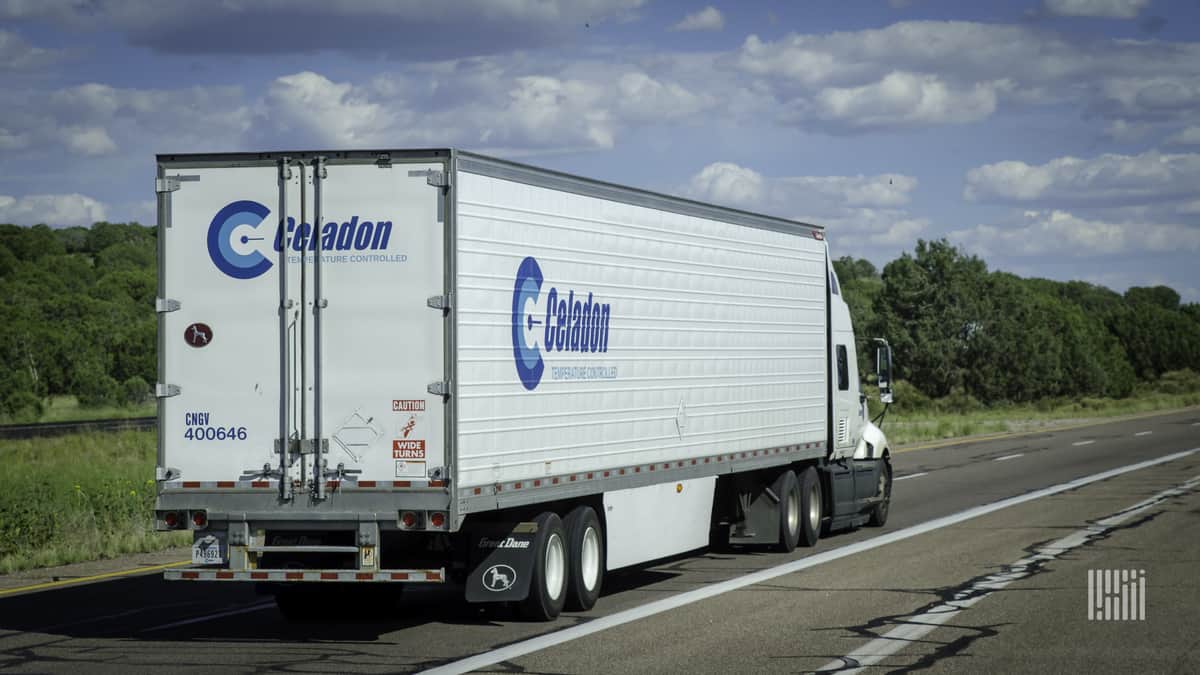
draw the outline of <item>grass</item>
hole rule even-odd
[[[1200,405],[1200,374],[1185,370],[1167,373],[1157,382],[1139,384],[1132,396],[1122,399],[1097,398],[1051,399],[1028,404],[1002,404],[984,407],[970,398],[952,396],[942,400],[930,401],[901,385],[896,392],[897,404],[892,407],[884,421],[883,427],[891,443],[896,445],[985,434],[1025,431],[1080,421],[1191,407]],[[872,400],[872,414],[877,414],[881,406]],[[906,394],[916,400],[916,404],[905,405]]]
[[[36,422],[58,422],[145,417],[153,416],[156,411],[156,405],[153,401],[135,406],[127,406],[109,405],[97,407],[84,407],[80,405],[74,396],[55,396],[50,397],[42,415]]]
[[[6,441],[0,455],[0,548],[0,573],[99,559],[189,544],[190,533],[156,533],[153,526],[155,443],[154,432],[88,433],[54,438]]]

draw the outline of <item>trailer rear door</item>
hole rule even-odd
[[[443,398],[426,390],[446,378],[443,312],[427,301],[445,295],[443,191],[428,181],[429,172],[445,170],[441,162],[377,163],[368,159],[307,157],[250,161],[161,161],[160,230],[163,238],[160,257],[160,414],[163,469],[183,483],[243,481],[276,481],[286,475],[282,495],[324,497],[325,480],[407,481],[418,487],[445,464]]]

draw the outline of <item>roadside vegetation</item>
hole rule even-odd
[[[38,567],[46,567],[190,544],[190,533],[156,533],[153,528],[154,476],[156,453],[154,432],[87,433],[53,438],[4,441],[0,454],[0,517],[0,574]]]

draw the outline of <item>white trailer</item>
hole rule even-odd
[[[275,591],[289,615],[315,605],[313,589],[379,584],[460,583],[471,602],[517,602],[529,617],[544,619],[595,604],[605,572],[718,543],[763,544],[786,550],[815,543],[822,529],[884,523],[892,490],[887,440],[866,418],[848,309],[842,301],[822,228],[624,187],[455,150],[392,150],[158,156],[158,528],[194,531],[193,567],[165,572],[170,580],[261,582]],[[885,381],[892,361],[885,344],[877,357]]]

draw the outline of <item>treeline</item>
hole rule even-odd
[[[988,270],[984,262],[941,240],[919,241],[913,254],[905,253],[879,271],[867,260],[842,258],[834,263],[859,339],[860,368],[867,366],[871,336],[886,337],[893,346],[898,376],[928,398],[963,397],[985,404],[1028,402],[1059,397],[1128,397],[1138,381],[1152,381],[1169,371],[1187,369],[1200,372],[1200,303],[1181,304],[1180,294],[1165,286],[1131,288],[1123,295],[1093,284],[1021,278],[1008,273]]]
[[[75,395],[83,406],[136,404],[150,399],[156,374],[155,338],[156,240],[154,228],[131,224],[99,222],[88,228],[52,229],[43,225],[31,227],[0,225],[0,419],[11,421],[36,420],[51,395]]]
[[[834,263],[855,324],[862,372],[867,372],[871,336],[886,337],[894,347],[898,376],[928,398],[962,397],[987,404],[1031,401],[1065,396],[1128,397],[1137,382],[1154,380],[1169,370],[1200,370],[1200,304],[1181,304],[1179,295],[1169,287],[1131,288],[1123,295],[1088,283],[1026,279],[988,269],[983,261],[942,241],[925,242],[878,270],[867,260],[843,258]],[[0,421],[37,420],[51,396],[74,395],[83,406],[131,405],[150,400],[156,375],[155,337],[156,253],[155,228],[101,221],[90,228],[0,225]]]

